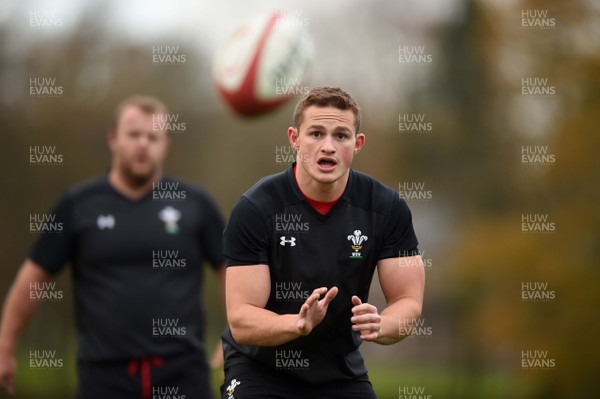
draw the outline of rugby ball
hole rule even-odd
[[[224,45],[218,50],[213,67],[213,78],[217,89],[226,104],[239,115],[248,117],[264,114],[274,110],[295,96],[303,95],[308,91],[305,80],[313,55],[313,44],[308,34],[304,28],[306,19],[300,20],[288,17],[278,11],[260,15],[237,28]]]

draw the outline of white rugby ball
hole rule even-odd
[[[306,19],[300,20],[283,16],[280,12],[271,12],[257,17],[239,27],[217,53],[213,67],[213,78],[218,91],[229,107],[242,116],[256,116],[272,111],[293,97],[304,94],[308,90],[304,81],[313,57],[313,44],[304,27]]]

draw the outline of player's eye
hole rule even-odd
[[[314,132],[310,132],[310,135],[314,137],[320,137],[321,135],[322,134],[318,131],[312,131]]]
[[[341,140],[345,139],[349,136],[347,134],[343,133],[340,133],[336,134],[336,137]]]

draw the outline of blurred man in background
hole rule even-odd
[[[222,388],[222,399],[277,398],[348,398],[365,399],[375,397],[359,347],[363,340],[388,346],[409,335],[421,313],[425,277],[410,210],[396,192],[368,176],[351,169],[353,158],[363,147],[365,135],[360,132],[360,111],[355,99],[339,88],[322,87],[313,89],[300,100],[295,109],[293,124],[288,130],[289,143],[296,150],[296,162],[286,171],[264,178],[242,196],[234,208],[224,234],[224,252],[227,259],[226,296],[228,327],[223,335],[225,362],[225,382]],[[381,311],[367,302],[372,278],[375,268],[388,306]]]
[[[77,397],[82,399],[135,398],[150,398],[157,388],[189,398],[209,398],[211,394],[204,342],[204,310],[201,304],[202,264],[206,259],[223,281],[224,272],[221,241],[224,223],[212,199],[201,189],[163,176],[163,165],[170,143],[170,136],[153,123],[168,112],[166,106],[154,97],[132,96],[119,105],[116,111],[114,128],[108,134],[108,144],[113,158],[108,174],[69,190],[56,204],[51,213],[62,227],[60,231],[42,232],[21,268],[7,296],[0,326],[0,389],[13,393],[16,368],[15,350],[20,333],[37,307],[37,302],[30,299],[31,291],[49,281],[70,261],[72,268],[76,322],[79,347]]]

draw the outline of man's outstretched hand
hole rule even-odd
[[[12,353],[8,353],[0,352],[0,397],[3,397],[1,392],[6,391],[9,395],[14,395],[14,381],[16,370],[16,363],[14,355]]]
[[[298,315],[297,327],[300,335],[305,336],[309,334],[325,317],[329,303],[335,298],[338,293],[338,288],[335,286],[329,289],[323,287],[315,289],[302,306]],[[323,294],[324,298],[320,299]]]

